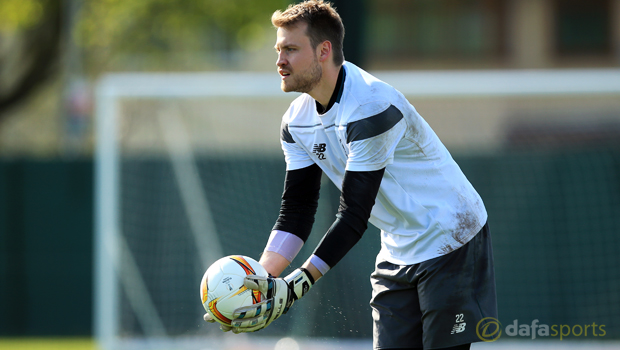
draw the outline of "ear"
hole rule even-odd
[[[317,46],[317,53],[319,62],[324,62],[329,58],[331,57],[332,51],[332,46],[331,42],[326,40]]]

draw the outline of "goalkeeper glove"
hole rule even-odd
[[[245,277],[244,284],[247,288],[258,290],[267,298],[262,302],[235,310],[231,324],[234,333],[251,332],[257,331],[266,327],[272,322],[283,314],[287,312],[294,302],[304,296],[310,289],[315,282],[309,271],[300,267],[284,278],[267,277],[252,275]]]
[[[212,323],[216,322],[209,313],[205,313],[203,319],[207,322]],[[220,324],[220,328],[223,332],[227,332],[231,330],[232,328],[231,326]]]

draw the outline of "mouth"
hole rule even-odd
[[[280,76],[281,74],[282,79],[286,79],[287,77],[291,75],[289,72],[283,71],[279,71]]]

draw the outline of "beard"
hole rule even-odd
[[[281,89],[285,92],[293,92],[308,93],[318,84],[321,79],[322,75],[322,68],[315,56],[315,59],[312,65],[304,71],[296,73],[295,72],[295,76],[290,75],[289,81],[282,81],[281,85]]]

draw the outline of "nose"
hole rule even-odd
[[[279,52],[277,58],[276,64],[278,67],[282,67],[286,65],[286,60],[283,56],[283,52]]]

